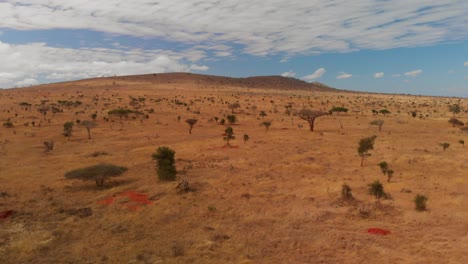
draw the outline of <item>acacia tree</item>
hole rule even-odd
[[[92,128],[96,127],[96,123],[92,121],[86,120],[82,121],[81,121],[79,125],[85,128],[86,128],[88,135],[88,139],[91,139],[91,134],[90,132]]]
[[[374,125],[379,127],[379,130],[380,132],[384,123],[384,121],[382,120],[375,120],[371,122],[370,121],[370,125]]]
[[[189,134],[191,134],[193,127],[197,122],[199,120],[195,119],[188,119],[185,121],[189,126]]]
[[[234,114],[234,111],[241,106],[240,105],[237,101],[236,103],[230,104],[229,107],[231,109],[231,113]]]
[[[449,148],[450,144],[446,142],[438,144],[442,147],[444,152],[445,152],[446,149]]]
[[[368,152],[371,150],[373,150],[374,146],[374,142],[377,137],[377,136],[374,135],[374,136],[363,138],[359,141],[358,152],[359,156],[362,158],[361,161],[361,166],[362,168],[365,157],[371,156],[372,155]]]
[[[266,132],[268,132],[269,128],[271,125],[272,121],[265,121],[260,124],[266,128]]]
[[[66,179],[80,179],[84,181],[90,180],[94,180],[98,186],[102,186],[105,180],[109,178],[119,176],[124,173],[128,169],[126,167],[122,167],[110,164],[100,164],[96,165],[83,168],[70,171],[65,174]]]
[[[309,123],[310,129],[310,131],[314,131],[314,123],[316,118],[326,115],[328,115],[328,113],[323,111],[317,110],[303,109],[296,113],[301,119],[305,120]]]

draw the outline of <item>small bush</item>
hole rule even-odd
[[[84,181],[94,180],[98,186],[102,186],[105,180],[109,178],[119,176],[123,173],[128,170],[126,167],[122,167],[110,164],[100,164],[91,166],[70,171],[65,174],[66,179],[80,179]]]
[[[414,199],[415,207],[416,210],[419,211],[425,211],[426,209],[426,203],[428,199],[426,196],[418,194]]]
[[[6,128],[10,128],[14,127],[13,123],[9,121],[8,121],[4,123],[3,122],[3,126]]]
[[[379,200],[386,197],[386,193],[384,192],[384,188],[382,184],[378,181],[376,181],[371,184],[367,185],[369,186],[369,194],[373,195],[377,200]]]
[[[153,159],[157,161],[157,172],[159,180],[166,181],[174,181],[176,178],[176,174],[177,174],[175,165],[175,161],[174,157],[175,155],[175,151],[167,147],[159,147],[156,152],[152,156]]]
[[[354,198],[352,194],[352,191],[349,185],[348,184],[344,184],[342,185],[341,198],[342,200],[347,201],[354,200]]]

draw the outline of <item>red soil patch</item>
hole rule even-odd
[[[152,203],[152,201],[148,199],[148,195],[146,194],[140,193],[133,191],[127,191],[125,192],[119,193],[105,199],[97,201],[98,204],[107,205],[113,204],[115,201],[122,197],[129,198],[129,201],[126,201],[121,204],[122,207],[133,211],[137,210],[143,205],[147,205]]]
[[[391,233],[390,231],[379,228],[369,228],[368,231],[368,233],[372,234],[381,235],[387,235]]]
[[[1,211],[0,214],[0,219],[4,219],[9,217],[15,212],[12,210],[8,210],[4,211]]]

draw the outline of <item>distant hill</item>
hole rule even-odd
[[[225,86],[232,86],[250,88],[272,89],[289,90],[299,90],[316,91],[331,92],[342,91],[317,82],[310,83],[297,79],[288,77],[276,76],[258,76],[242,78],[236,78],[220,76],[186,73],[160,73],[156,74],[133,75],[125,76],[120,76],[96,78],[90,80],[103,80],[119,82],[125,81],[134,82],[148,82],[156,84],[178,83],[182,84],[187,83],[202,85]]]

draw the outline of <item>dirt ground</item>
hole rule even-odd
[[[0,126],[0,212],[14,211],[0,218],[0,263],[468,263],[468,146],[461,145],[460,140],[468,141],[468,134],[447,122],[454,115],[447,110],[452,103],[468,108],[468,99],[452,98],[262,89],[228,86],[170,82],[166,84],[103,78],[99,79],[0,91],[0,122],[10,121],[14,127]],[[176,189],[178,182],[158,182],[155,162],[151,156],[162,145],[175,150],[178,178],[189,181],[191,191],[183,194]],[[101,188],[91,181],[69,180],[64,177],[65,172],[99,163],[110,163],[129,168],[122,176],[106,181]],[[333,106],[344,106],[350,111],[316,118],[314,133],[310,131],[307,122],[291,114],[303,108],[329,111]],[[239,122],[231,125],[236,137],[227,148],[222,136],[226,127],[218,121],[233,113],[228,104],[240,103],[240,108],[233,110]],[[64,122],[90,120],[93,113],[98,115],[89,140],[86,129],[75,124],[69,141],[63,134]],[[357,150],[359,139],[377,135],[374,148],[362,167]],[[380,180],[390,197],[379,202],[368,193],[368,184]],[[107,112],[120,107],[138,110],[149,116],[121,118],[109,116]],[[413,201],[417,194],[428,196],[427,211],[417,212]],[[343,183],[349,184],[356,201],[347,203],[340,200]],[[378,164],[385,160],[395,172],[389,183]],[[389,235],[368,234],[368,228],[380,228],[390,231]],[[198,119],[191,134],[185,120],[190,118]],[[43,141],[54,141],[54,149],[46,153]],[[385,121],[381,131],[369,122],[379,119]],[[80,105],[60,106],[59,101],[81,101]],[[463,111],[455,117],[468,123],[468,113]],[[389,109],[390,115],[373,114],[372,110]],[[264,121],[272,121],[269,131],[260,123]],[[444,151],[439,144],[445,142],[451,145]],[[146,98],[130,105],[131,98]],[[45,116],[37,110],[49,106]],[[64,112],[51,113],[53,105]],[[244,133],[251,139],[244,143]]]

